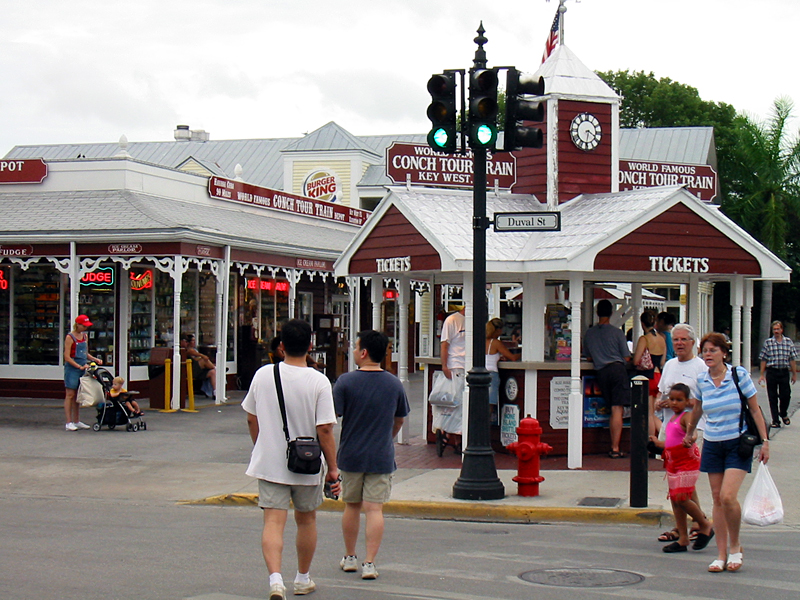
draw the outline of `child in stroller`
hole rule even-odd
[[[113,379],[111,390],[109,390],[109,396],[113,398],[118,398],[124,405],[129,415],[137,417],[143,416],[144,414],[140,409],[138,404],[131,396],[134,392],[129,392],[122,387],[124,383],[124,378],[118,376]]]
[[[91,429],[98,432],[104,424],[112,431],[118,425],[125,425],[127,431],[147,430],[146,424],[142,418],[143,413],[139,409],[138,404],[130,398],[133,392],[128,392],[121,387],[125,380],[119,376],[115,378],[105,369],[94,367],[87,371],[98,381],[102,384],[105,394],[105,400],[97,405],[97,421]]]

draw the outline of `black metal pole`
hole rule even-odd
[[[485,366],[485,324],[488,318],[488,311],[486,295],[486,231],[488,224],[486,213],[486,149],[474,149],[473,222],[474,245],[473,266],[473,336],[472,367],[467,376],[469,387],[469,406],[467,443],[464,449],[461,473],[453,488],[453,497],[458,499],[481,500],[499,499],[504,497],[504,486],[498,477],[490,440],[490,423],[489,390],[491,378]],[[478,30],[479,36],[474,39],[479,46],[475,56],[474,68],[486,68],[485,52],[482,47],[486,41],[482,24]]]
[[[649,380],[642,376],[637,376],[632,379],[631,418],[630,427],[631,431],[630,476],[630,506],[637,508],[648,507],[648,453],[646,445],[648,440]]]

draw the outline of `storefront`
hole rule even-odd
[[[151,348],[171,347],[173,360],[180,360],[179,336],[194,333],[200,349],[217,361],[217,389],[239,384],[247,386],[253,373],[267,357],[267,348],[285,320],[295,315],[312,321],[342,310],[348,290],[332,277],[333,261],[365,219],[366,212],[334,209],[326,202],[281,193],[283,207],[227,201],[216,197],[209,178],[150,165],[122,156],[114,159],[50,161],[44,180],[0,187],[0,204],[6,217],[0,233],[0,395],[25,397],[58,396],[63,388],[63,341],[76,314],[87,314],[92,321],[89,348],[113,374],[125,377],[131,388],[146,392]],[[323,321],[319,336],[325,339],[316,349],[321,366],[332,379],[336,377],[336,356],[330,340],[342,335],[346,353],[347,335],[340,317],[337,328]],[[236,192],[246,184],[217,178],[216,182]],[[303,204],[303,211],[293,210],[292,203]],[[173,401],[180,394],[175,379]],[[258,190],[264,197],[275,190]]]

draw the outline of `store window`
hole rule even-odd
[[[17,265],[13,267],[14,333],[15,341],[14,345],[13,360],[15,364],[42,365],[58,365],[61,353],[60,310],[60,274],[52,265],[31,265],[26,271]]]
[[[131,364],[147,364],[153,342],[153,297],[155,281],[154,270],[150,268],[139,268],[131,270],[129,274],[130,286],[130,329],[129,333],[130,345],[129,359]]]
[[[250,281],[258,281],[260,288],[260,301],[259,332],[260,337],[264,342],[268,343],[280,332],[282,324],[287,320],[289,308],[289,282],[281,279],[263,279]]]
[[[197,273],[198,289],[198,344],[202,346],[212,346],[216,345],[216,294],[217,282],[216,278],[212,273],[206,272]]]
[[[11,271],[10,267],[4,266],[0,268],[0,364],[8,364],[10,356],[9,348],[11,343],[10,334],[10,321],[11,317],[10,306],[11,282]]]
[[[180,333],[196,333],[197,307],[197,271],[189,271],[183,274],[180,298]],[[198,339],[198,345],[202,344],[202,341]]]
[[[154,341],[154,346],[159,347],[168,347],[172,346],[173,338],[173,313],[174,295],[173,280],[169,274],[159,271],[154,271],[154,326],[155,330]]]
[[[79,306],[79,314],[85,314],[89,317],[93,324],[88,332],[89,340],[89,352],[94,356],[102,360],[105,366],[114,366],[115,336],[116,296],[118,270],[115,265],[102,265],[83,275],[80,281]]]

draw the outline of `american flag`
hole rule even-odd
[[[559,26],[561,13],[557,8],[556,14],[545,45],[545,49],[542,58],[542,62],[543,64],[555,49],[559,41]]]

